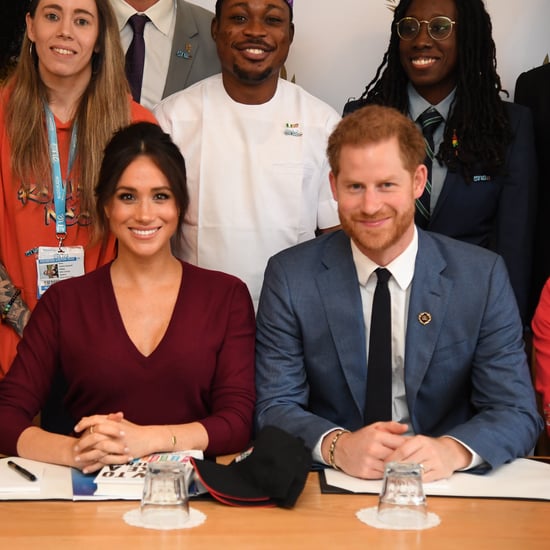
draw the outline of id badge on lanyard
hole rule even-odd
[[[37,295],[39,299],[48,287],[61,280],[84,274],[84,251],[82,246],[63,247],[63,242],[67,235],[66,216],[66,182],[63,181],[61,172],[57,133],[54,116],[46,103],[45,110],[54,201],[56,238],[59,246],[55,247],[38,246],[37,267]],[[67,171],[67,177],[70,173],[76,153],[76,143],[77,135],[76,124],[74,124],[71,135],[70,147]]]
[[[38,292],[37,293],[39,299],[49,287],[59,281],[84,274],[84,251],[82,246],[64,247],[66,248],[54,247],[47,247],[41,246],[38,250],[38,254],[36,262],[38,278],[37,283]]]

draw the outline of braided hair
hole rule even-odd
[[[504,101],[500,97],[501,92],[508,94],[502,87],[500,78],[497,72],[496,50],[492,35],[492,24],[482,0],[454,0],[457,8],[457,39],[458,57],[456,69],[456,93],[437,158],[446,164],[450,171],[461,171],[467,178],[480,169],[491,175],[502,174],[505,170],[506,149],[513,137]],[[358,103],[368,104],[372,103],[395,107],[406,114],[408,105],[407,85],[408,79],[400,61],[399,48],[400,39],[397,33],[396,22],[403,18],[413,0],[401,0],[394,13],[389,46],[373,80],[367,86]]]

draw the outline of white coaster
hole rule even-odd
[[[139,508],[128,511],[124,514],[123,518],[126,523],[133,526],[161,530],[186,529],[196,527],[204,523],[206,519],[206,515],[198,510],[191,507],[189,509],[189,519],[183,524],[176,527],[170,526],[151,527],[143,524],[141,517],[141,511]]]
[[[356,514],[356,516],[359,520],[368,525],[379,529],[400,530],[422,530],[434,527],[440,524],[440,519],[438,515],[432,512],[428,512],[425,524],[424,526],[411,528],[412,527],[393,526],[379,520],[377,516],[377,507],[370,508],[366,508],[359,510]]]

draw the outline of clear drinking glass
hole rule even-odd
[[[422,468],[419,464],[390,462],[386,465],[383,482],[378,505],[378,519],[383,522],[394,527],[408,529],[416,529],[421,528],[425,525],[427,517],[427,509],[426,500],[422,484]]]
[[[186,523],[189,517],[189,504],[187,491],[188,465],[180,463],[162,462],[148,464],[144,482],[144,488],[141,503],[141,520],[145,527],[164,529],[181,527]]]

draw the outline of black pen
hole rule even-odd
[[[18,464],[10,460],[7,463],[9,467],[13,469],[21,475],[28,480],[33,482],[37,481],[37,477],[32,473]]]

